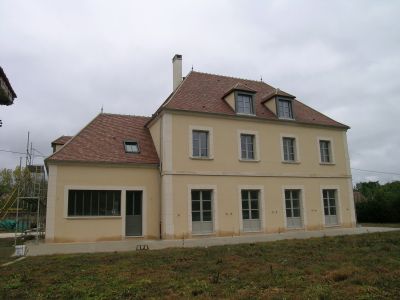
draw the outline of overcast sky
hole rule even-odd
[[[194,70],[258,80],[262,77],[264,81],[297,96],[300,101],[351,127],[348,137],[352,168],[400,173],[400,143],[399,124],[400,116],[400,1],[153,1],[29,1],[1,0],[0,5],[0,62],[18,96],[13,106],[0,106],[0,118],[4,123],[0,131],[0,149],[24,152],[27,132],[30,130],[34,148],[46,155],[51,153],[50,142],[61,135],[74,135],[96,115],[104,105],[104,112],[141,115],[151,115],[172,90],[172,68],[171,59],[175,53],[183,54],[183,74],[188,73],[193,65]],[[400,179],[398,175],[371,173],[353,170],[354,181],[369,180],[391,181]],[[20,155],[0,152],[0,168],[18,165]]]

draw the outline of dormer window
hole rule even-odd
[[[241,114],[245,114],[254,115],[254,110],[253,95],[249,94],[246,94],[238,92],[236,95],[236,113]]]
[[[127,153],[139,153],[139,147],[138,142],[134,141],[124,141],[124,146],[126,154]]]
[[[293,119],[292,101],[291,100],[281,99],[278,98],[277,108],[278,110],[278,116],[279,118],[288,119]]]

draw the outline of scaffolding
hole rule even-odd
[[[38,242],[44,238],[46,210],[47,188],[46,174],[44,165],[37,165],[33,164],[33,148],[31,143],[29,148],[29,132],[25,164],[25,168],[22,168],[22,159],[20,159],[20,174],[17,179],[16,186],[7,199],[3,202],[4,204],[0,209],[0,221],[10,220],[14,222],[15,226],[15,242],[16,254],[25,241],[34,239]]]

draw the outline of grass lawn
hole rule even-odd
[[[168,298],[227,298],[246,299],[251,298],[292,299],[395,299],[400,297],[400,231],[338,237],[315,238],[306,240],[293,240],[241,245],[186,249],[181,248],[152,251],[139,251],[126,253],[62,255],[31,257],[7,267],[0,268],[0,299],[52,299],[93,298],[97,299]]]
[[[14,252],[14,238],[1,238],[0,241],[0,265],[6,262],[13,260],[14,259],[10,257]],[[2,270],[0,268],[0,274]]]
[[[360,224],[364,227],[385,227],[396,228],[400,228],[400,223],[362,223]]]

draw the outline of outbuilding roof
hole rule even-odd
[[[46,162],[76,162],[130,164],[158,164],[159,162],[155,147],[148,128],[144,126],[149,120],[148,117],[100,113],[85,127],[76,135],[68,140],[62,148],[46,159]],[[137,141],[140,149],[140,153],[125,153],[124,141],[133,141]],[[62,137],[53,142],[56,142],[65,137]]]

